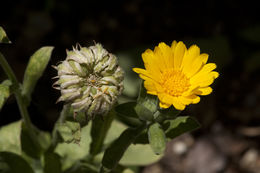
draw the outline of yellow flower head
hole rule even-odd
[[[142,54],[142,58],[144,62],[145,69],[133,68],[134,71],[139,74],[140,78],[144,79],[144,86],[146,89],[148,94],[157,95],[160,101],[160,108],[169,108],[172,104],[176,109],[181,110],[185,109],[186,105],[199,103],[200,97],[197,95],[207,95],[211,93],[213,89],[208,85],[211,85],[215,79],[219,76],[218,72],[213,71],[216,67],[216,63],[210,63],[206,64],[208,59],[208,54],[200,53],[200,49],[198,46],[194,45],[187,49],[184,43],[180,41],[180,42],[173,41],[171,47],[162,42],[157,46],[155,47],[154,51],[148,49]]]

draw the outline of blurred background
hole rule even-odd
[[[52,77],[56,76],[56,72],[51,66],[66,58],[66,49],[71,49],[74,44],[79,43],[83,46],[89,46],[99,41],[108,51],[117,55],[120,63],[126,72],[125,83],[125,91],[119,102],[124,102],[137,98],[140,81],[137,75],[132,72],[132,67],[144,67],[140,55],[148,48],[152,48],[162,41],[170,45],[173,40],[182,41],[188,46],[196,44],[201,48],[201,52],[210,53],[209,61],[217,64],[217,71],[221,74],[213,85],[213,94],[202,98],[200,104],[190,106],[181,114],[194,116],[202,124],[201,128],[190,134],[183,135],[168,143],[166,155],[158,162],[142,168],[142,173],[260,173],[260,167],[260,34],[260,9],[258,5],[250,2],[230,0],[222,1],[213,0],[203,1],[159,1],[155,2],[138,0],[114,2],[108,1],[63,1],[45,0],[40,1],[26,0],[22,1],[5,1],[5,5],[1,4],[0,17],[0,25],[4,28],[13,44],[9,45],[0,45],[1,52],[5,55],[20,81],[22,81],[25,68],[31,55],[42,46],[55,46],[51,60],[44,74],[39,81],[36,87],[29,110],[33,123],[42,130],[51,131],[62,107],[62,103],[55,104],[60,93],[52,88]],[[0,127],[7,124],[20,119],[19,111],[14,97],[10,97],[0,113]],[[0,81],[7,78],[0,68]]]

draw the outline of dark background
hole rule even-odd
[[[13,68],[19,80],[22,81],[25,68],[30,56],[40,47],[49,45],[55,47],[51,60],[44,74],[39,81],[34,92],[29,110],[33,123],[42,130],[51,131],[62,107],[62,103],[55,104],[60,93],[52,88],[53,78],[57,73],[51,66],[66,58],[65,49],[71,49],[77,42],[84,46],[89,46],[99,41],[109,51],[117,55],[120,63],[126,71],[125,91],[121,102],[136,98],[140,81],[130,69],[135,66],[142,67],[141,54],[146,48],[152,48],[162,41],[170,45],[173,40],[182,41],[188,46],[195,43],[201,48],[201,52],[210,53],[209,61],[217,64],[220,76],[213,85],[214,92],[209,96],[203,97],[200,104],[189,106],[182,114],[195,116],[203,127],[190,135],[185,135],[169,143],[169,151],[161,161],[144,169],[144,172],[185,172],[204,173],[225,172],[229,173],[238,172],[250,172],[257,173],[260,169],[260,152],[259,148],[260,130],[260,72],[260,9],[257,4],[247,1],[237,1],[233,0],[221,1],[214,0],[202,1],[143,1],[139,0],[114,2],[110,1],[58,1],[48,0],[42,1],[27,0],[23,1],[9,1],[1,2],[0,15],[0,25],[4,28],[12,42],[12,45],[0,45],[1,52],[6,56],[8,61]],[[21,119],[14,97],[10,97],[0,113],[0,126]],[[188,148],[184,153],[174,153],[174,143],[182,142]],[[7,78],[0,68],[0,77],[1,81]]]

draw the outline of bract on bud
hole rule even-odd
[[[75,115],[79,112],[85,112],[87,117],[88,118],[92,118],[96,115],[103,115],[107,114],[117,100],[123,89],[123,80],[124,76],[123,70],[119,67],[116,56],[108,52],[103,48],[101,44],[95,44],[94,46],[86,47],[77,46],[71,51],[67,51],[67,56],[65,60],[61,62],[58,66],[55,66],[58,72],[57,81],[55,82],[53,87],[61,91],[61,95],[57,102],[62,101],[70,103],[74,110]]]

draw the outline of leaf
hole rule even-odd
[[[3,81],[0,85],[0,94],[1,92],[0,97],[0,110],[1,110],[5,102],[10,95],[10,87],[12,84],[10,80],[7,80]]]
[[[62,170],[66,170],[67,169],[77,162],[79,160],[85,157],[89,152],[89,148],[91,140],[90,132],[91,122],[89,124],[81,129],[81,139],[79,143],[80,144],[70,143],[59,143],[56,148],[55,151],[55,153],[59,154],[61,156],[62,164]]]
[[[0,128],[0,153],[1,151],[5,151],[12,152],[17,154],[21,154],[21,145],[20,141],[21,127],[21,121],[18,121],[7,125]]]
[[[101,116],[95,117],[95,118],[92,122],[91,135],[92,141],[90,145],[90,154],[93,156],[97,155],[102,149],[103,144],[108,131],[114,118],[115,113],[112,109],[109,114],[105,115],[106,116],[102,118]]]
[[[44,155],[44,172],[49,173],[60,173],[62,172],[61,167],[60,156],[58,154],[49,152],[46,152]]]
[[[164,122],[163,126],[165,129],[166,136],[171,139],[172,139],[178,136],[187,132],[189,132],[196,129],[200,127],[200,124],[193,118],[189,116],[180,116],[173,120],[168,120]]]
[[[102,170],[111,170],[115,168],[127,149],[134,141],[137,136],[144,130],[144,126],[142,126],[140,127],[135,129],[131,128],[129,128],[124,131],[123,132],[105,151],[102,161]]]
[[[77,122],[69,121],[67,120],[63,123],[57,123],[57,130],[62,138],[64,142],[69,143],[73,143],[71,142],[78,144],[80,142],[81,138],[81,128],[79,123]]]
[[[135,110],[136,102],[127,102],[129,103],[124,103],[119,105],[115,107],[115,110],[118,116],[117,117],[119,120],[127,125],[134,127],[140,126],[142,123],[139,119],[139,118]]]
[[[79,161],[77,162],[76,162],[73,166],[66,170],[65,171],[64,173],[97,173],[99,172],[97,167],[88,163],[80,161]]]
[[[21,171],[27,173],[33,173],[33,171],[29,164],[20,156],[16,154],[9,152],[0,152],[0,172],[7,173],[21,173]]]
[[[20,139],[21,137],[21,145],[22,151],[24,151],[27,155],[32,157],[35,158],[40,158],[50,145],[51,143],[51,138],[49,133],[38,130],[35,126],[35,131],[37,135],[37,139],[35,140],[32,139],[27,128],[24,123],[22,123],[22,127],[21,134]]]
[[[137,145],[132,144],[126,151],[123,156],[119,163],[125,166],[145,166],[149,164],[151,164],[158,161],[158,160],[162,158],[163,155],[155,155],[149,144],[144,145],[142,144],[135,144]]]
[[[46,67],[50,59],[52,51],[54,47],[49,47],[51,46],[47,47],[43,47],[36,51],[31,57],[25,71],[22,88],[22,95],[27,99],[28,105],[29,105],[31,98],[31,94],[33,91],[38,80],[42,75],[42,74]]]
[[[8,37],[6,33],[2,27],[0,25],[0,43],[11,43],[11,42]]]
[[[166,146],[166,139],[165,134],[163,130],[160,125],[161,124],[155,123],[151,125],[150,124],[148,131],[148,137],[150,145],[155,154],[159,155],[164,153]]]

